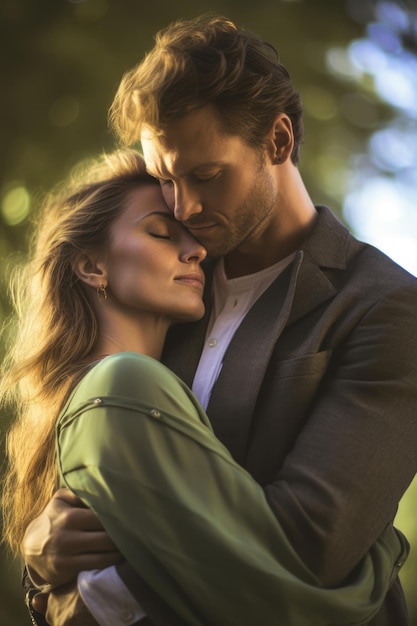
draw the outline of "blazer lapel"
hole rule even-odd
[[[212,392],[207,411],[215,433],[226,446],[238,462],[243,463],[250,425],[259,393],[272,352],[280,335],[285,328],[336,294],[336,290],[321,268],[344,269],[346,265],[345,252],[349,235],[347,230],[326,207],[318,207],[319,217],[303,249],[299,250],[294,261],[265,292],[248,313],[233,337],[225,356],[221,372]],[[205,292],[206,312],[203,320],[192,324],[177,325],[170,331],[162,361],[191,387],[204,343],[206,330],[210,315],[210,300],[213,265],[206,270],[207,284]]]
[[[328,209],[320,208],[318,221],[303,249],[299,250],[293,263],[274,282],[255,304],[244,319],[234,336],[225,355],[221,372],[213,388],[207,412],[216,434],[238,462],[242,463],[245,456],[248,435],[256,403],[272,352],[278,339],[285,327],[293,323],[336,294],[336,290],[321,269],[320,264],[329,267],[344,268],[347,230],[334,217]],[[329,226],[333,232],[332,243],[329,247]]]
[[[248,313],[237,330],[226,352],[221,372],[213,388],[207,412],[217,437],[223,442],[237,461],[243,462],[249,428],[258,394],[275,341],[285,326],[292,305],[293,291],[288,287],[296,281],[291,277],[298,272],[300,258],[295,265],[287,268],[265,292]]]

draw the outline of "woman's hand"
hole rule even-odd
[[[83,570],[102,569],[122,561],[122,556],[93,512],[85,506],[82,502],[74,493],[67,489],[59,489],[54,495],[42,513],[30,523],[26,531],[21,548],[29,572],[33,582],[39,587],[48,583],[54,587],[62,585],[76,579],[78,573]]]

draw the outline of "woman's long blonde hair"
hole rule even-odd
[[[120,150],[105,156],[81,170],[76,170],[70,181],[47,196],[33,233],[28,261],[16,270],[11,283],[12,302],[14,306],[13,331],[9,333],[8,348],[2,371],[0,386],[0,403],[10,407],[16,418],[7,436],[8,467],[5,479],[2,498],[4,522],[3,536],[14,552],[18,553],[25,530],[30,521],[42,511],[55,489],[56,476],[54,427],[58,413],[69,392],[87,364],[97,339],[97,326],[95,314],[83,285],[74,272],[74,264],[80,253],[104,250],[108,244],[111,225],[123,209],[130,193],[139,185],[159,183],[146,173],[142,157],[134,150]]]

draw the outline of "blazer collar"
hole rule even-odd
[[[313,263],[319,267],[341,269],[345,269],[347,261],[347,257],[348,243],[351,237],[348,230],[334,214],[330,209],[324,206],[317,206],[318,217],[307,239],[301,249],[310,257]]]
[[[290,313],[287,321],[288,325],[294,322],[336,294],[336,290],[329,277],[331,273],[327,270],[342,270],[346,269],[349,253],[349,243],[353,240],[348,230],[326,206],[317,206],[318,216],[316,222],[307,239],[297,254],[295,264],[299,263],[298,271],[294,275],[294,282],[290,284],[289,297],[293,296]]]

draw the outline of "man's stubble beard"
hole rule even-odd
[[[266,223],[274,208],[276,199],[276,192],[269,174],[263,166],[259,171],[259,176],[249,193],[244,202],[236,212],[234,221],[231,228],[230,221],[228,230],[221,225],[222,235],[217,242],[207,245],[201,240],[202,246],[206,245],[207,250],[209,257],[219,257],[228,255],[245,247],[252,237],[257,237],[261,236],[262,232],[266,227]]]

